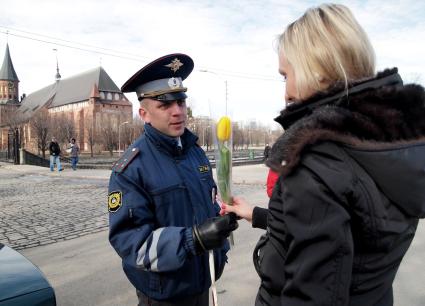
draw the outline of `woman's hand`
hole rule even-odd
[[[253,208],[244,198],[235,196],[232,201],[233,205],[229,205],[223,202],[222,201],[221,206],[220,215],[223,215],[227,213],[233,212],[238,216],[248,221],[248,222],[252,222],[252,218]]]

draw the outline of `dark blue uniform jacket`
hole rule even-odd
[[[122,259],[124,271],[131,282],[139,291],[156,300],[167,300],[194,295],[208,289],[211,284],[207,253],[195,255],[192,233],[192,226],[217,215],[220,208],[213,197],[215,186],[210,165],[204,152],[196,143],[197,137],[186,129],[181,138],[183,149],[178,148],[176,139],[166,136],[146,123],[144,134],[129,148],[121,159],[115,166],[111,175],[109,189],[109,214],[110,228],[109,241]],[[214,250],[216,275],[220,275],[227,259],[226,254],[229,248],[227,243],[220,249]]]

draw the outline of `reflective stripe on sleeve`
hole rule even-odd
[[[147,241],[145,241],[145,242],[139,250],[138,253],[137,259],[136,261],[136,265],[143,269],[145,268],[143,262],[145,257],[147,245]]]
[[[149,257],[151,264],[151,271],[157,272],[158,270],[158,250],[157,248],[159,239],[161,234],[164,229],[165,228],[160,228],[156,230],[153,233],[152,243],[149,252]]]
[[[154,272],[158,272],[158,242],[161,234],[164,229],[165,228],[159,228],[152,233],[152,242],[149,249],[149,254],[150,270]],[[146,254],[147,246],[148,242],[148,238],[139,250],[137,258],[136,263],[140,268],[145,269],[144,261]]]

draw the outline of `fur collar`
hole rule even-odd
[[[326,93],[320,93],[305,101],[293,104],[281,111],[281,115],[275,119],[285,128],[285,132],[273,145],[267,165],[284,176],[288,175],[298,163],[303,152],[308,147],[321,142],[330,141],[350,145],[355,147],[377,149],[399,144],[403,144],[425,139],[425,95],[423,87],[416,85],[403,85],[396,69],[382,71],[374,78],[357,82],[346,91],[337,85]]]

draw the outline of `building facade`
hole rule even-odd
[[[0,103],[4,106],[3,117],[9,111],[14,111],[13,116],[8,115],[20,124],[21,144],[27,150],[38,153],[38,144],[39,138],[32,122],[44,112],[48,121],[48,137],[58,136],[66,126],[64,122],[72,123],[72,135],[67,136],[75,138],[82,151],[89,150],[92,143],[92,136],[101,137],[102,129],[105,124],[117,130],[120,122],[131,121],[133,116],[131,103],[125,96],[102,67],[95,68],[67,78],[61,78],[58,66],[55,82],[41,89],[22,97],[20,102],[18,98],[19,88],[19,81],[13,67],[9,52],[8,46],[0,76],[1,95],[2,99]],[[7,142],[6,138],[12,124],[1,116],[0,127],[3,137],[0,144],[4,147]]]

